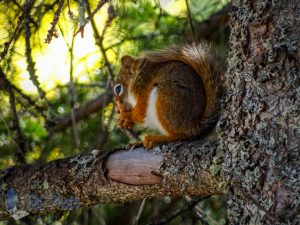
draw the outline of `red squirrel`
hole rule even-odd
[[[219,113],[220,86],[221,68],[216,61],[216,58],[207,44],[200,43],[170,48],[161,51],[146,53],[138,58],[134,58],[128,55],[121,57],[121,68],[114,90],[116,107],[118,112],[117,121],[122,128],[130,128],[136,123],[140,123],[147,127],[158,131],[160,134],[144,136],[143,144],[145,148],[151,148],[158,144],[188,138],[194,136],[204,135],[216,123]]]

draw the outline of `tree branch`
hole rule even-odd
[[[53,36],[57,37],[57,35],[56,28],[55,28],[59,20],[60,16],[61,13],[63,8],[64,0],[60,0],[59,3],[58,8],[55,13],[53,19],[53,21],[51,23],[51,27],[48,31],[47,38],[46,36],[45,43],[46,43],[50,44],[49,43],[51,42]]]
[[[75,119],[77,123],[82,120],[86,119],[87,118],[92,114],[100,110],[107,105],[107,103],[111,101],[112,97],[112,93],[111,92],[108,94],[104,93],[100,95],[96,98],[75,109]],[[72,115],[68,114],[64,116],[56,119],[54,123],[55,123],[54,126],[50,124],[51,125],[48,125],[52,132],[64,131],[67,128],[72,124],[71,116]]]
[[[13,124],[12,125],[12,130],[14,130],[15,131],[14,140],[17,147],[17,151],[16,154],[17,158],[21,163],[25,163],[25,154],[26,150],[25,139],[22,131],[20,126],[19,117],[17,111],[15,96],[13,89],[9,81],[3,71],[1,67],[0,68],[0,90],[2,89],[7,91],[9,96],[9,100],[11,111]]]
[[[209,141],[200,140],[191,142],[178,142],[148,150],[141,148],[130,150],[117,150],[107,153],[97,154],[100,152],[61,159],[40,165],[21,165],[0,172],[0,219],[5,220],[19,212],[34,214],[46,214],[52,212],[62,211],[102,203],[126,202],[144,198],[149,198],[165,196],[203,195],[222,194],[226,192],[225,183],[221,174],[211,175],[210,168],[213,163],[213,158],[219,153],[219,146],[217,141]]]
[[[17,35],[19,32],[20,31],[23,20],[24,20],[25,12],[30,5],[35,1],[32,0],[28,0],[27,2],[26,0],[22,7],[23,11],[21,15],[19,16],[15,29],[13,31],[12,36],[11,34],[10,39],[3,44],[4,48],[2,52],[0,54],[0,63],[4,57],[5,57],[8,52],[9,48],[11,44],[16,38],[19,35]]]
[[[10,89],[17,93],[21,98],[26,100],[30,106],[34,107],[36,111],[42,115],[45,120],[47,119],[47,116],[44,111],[45,111],[45,107],[41,106],[37,104],[36,103],[37,100],[36,99],[32,99],[29,95],[25,94],[21,89],[17,87],[13,84],[7,79],[7,75],[4,72],[0,66],[0,89],[7,92],[9,94]]]

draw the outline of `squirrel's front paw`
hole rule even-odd
[[[132,128],[134,124],[134,123],[131,118],[131,112],[123,112],[118,115],[117,120],[118,123],[121,128]]]
[[[150,149],[151,148],[152,148],[158,144],[154,141],[152,136],[150,135],[148,135],[144,137],[143,144],[144,148]]]

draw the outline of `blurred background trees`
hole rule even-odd
[[[0,169],[23,163],[45,162],[95,149],[112,149],[126,145],[132,139],[131,135],[119,129],[114,122],[114,106],[112,102],[111,86],[118,73],[119,61],[120,57],[125,54],[137,55],[143,51],[160,49],[171,45],[203,40],[211,42],[220,53],[225,54],[229,38],[228,15],[230,8],[228,0],[160,0],[121,1],[61,0],[1,0],[0,5],[0,157]],[[179,214],[168,224],[206,224],[197,218],[197,213],[201,213],[209,224],[226,224],[224,199],[218,196],[199,202],[200,211],[193,213],[192,207],[187,207],[185,199],[148,199],[139,224],[157,223],[181,209]],[[0,224],[131,224],[138,213],[140,202],[120,204],[102,205],[44,217],[27,217],[19,221],[8,221]],[[135,131],[141,135],[140,128]]]

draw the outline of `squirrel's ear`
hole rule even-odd
[[[132,64],[136,61],[132,56],[126,55],[121,58],[121,63],[122,67],[131,67]]]
[[[125,72],[126,75],[129,75],[134,73],[134,70],[136,67],[138,60],[132,57],[133,56],[126,55],[121,58],[121,68],[123,72]]]

